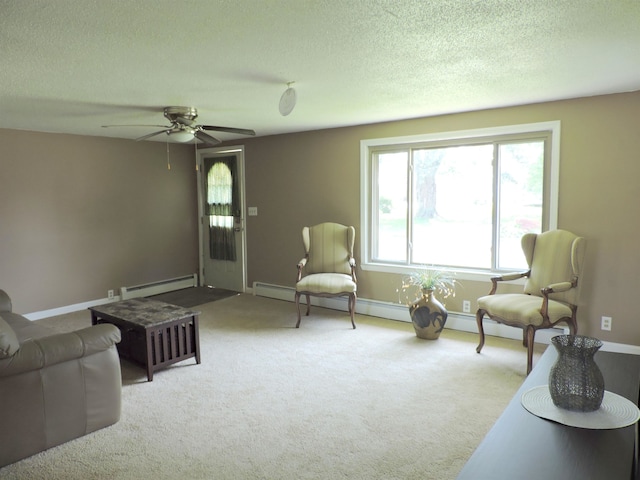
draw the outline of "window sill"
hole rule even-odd
[[[473,270],[461,268],[442,268],[442,269],[455,275],[456,280],[462,280],[484,282],[490,282],[491,278],[502,274],[515,273],[511,271],[503,271],[497,272],[486,270]],[[396,274],[401,275],[408,275],[420,268],[416,266],[394,265],[377,263],[373,262],[360,264],[360,268],[365,271]],[[527,279],[521,278],[516,280],[505,282],[510,284],[523,285]]]

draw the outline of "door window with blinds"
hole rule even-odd
[[[234,230],[234,217],[240,217],[240,206],[238,190],[237,165],[235,156],[224,157],[204,158],[205,200],[205,214],[209,220],[209,251],[211,259],[235,261],[237,257]]]

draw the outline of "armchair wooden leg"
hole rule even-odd
[[[485,335],[484,333],[482,320],[485,313],[484,310],[479,309],[476,314],[476,319],[478,327],[479,335],[479,343],[476,349],[477,353],[480,353],[484,345],[485,341]]]
[[[310,295],[307,294],[306,297],[307,305],[306,316],[309,316],[310,314]]]
[[[300,301],[300,293],[296,291],[295,296],[295,302],[297,309],[297,320],[296,327],[294,328],[299,328],[299,327],[301,320]]]
[[[353,326],[353,329],[357,329],[354,321],[354,317],[356,304],[356,300],[357,298],[355,293],[349,295],[349,308],[352,326]]]
[[[526,327],[526,335],[527,357],[527,376],[531,372],[532,368],[533,360],[533,351],[534,345],[535,329],[531,326]]]

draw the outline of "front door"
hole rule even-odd
[[[244,167],[242,147],[223,148],[215,148],[199,150],[199,181],[201,246],[200,250],[201,284],[209,286],[244,292],[246,283],[244,212]]]

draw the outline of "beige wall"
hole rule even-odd
[[[7,130],[0,130],[0,287],[11,295],[15,312],[30,313],[105,298],[108,290],[126,286],[190,274],[197,271],[197,217],[196,186],[193,149],[171,145],[172,169],[167,170],[166,143],[149,142]]]
[[[255,281],[294,286],[295,265],[303,253],[300,235],[301,227],[324,221],[335,221],[360,227],[360,203],[359,184],[360,140],[365,139],[557,120],[561,120],[559,227],[586,237],[588,244],[581,305],[578,312],[581,333],[596,336],[606,341],[640,345],[640,330],[636,306],[632,300],[636,294],[639,265],[636,243],[640,227],[637,210],[640,193],[640,136],[637,125],[640,112],[640,92],[572,100],[379,124],[251,139],[246,140],[246,162],[247,206],[258,206],[259,216],[247,218],[249,286]],[[359,270],[359,297],[397,302],[398,276]],[[455,299],[449,300],[446,305],[452,310],[461,310],[462,299],[474,299],[489,292],[489,282],[464,281]],[[613,332],[600,331],[600,317],[604,315],[613,317]]]
[[[358,227],[356,255],[359,259],[360,196],[359,187],[360,139],[364,139],[557,120],[561,121],[561,153],[559,226],[584,236],[589,241],[579,317],[581,333],[593,335],[607,341],[640,345],[640,334],[634,301],[639,263],[635,245],[640,228],[636,205],[640,196],[640,136],[637,131],[637,119],[640,112],[640,92],[370,125],[243,140],[246,147],[246,206],[258,206],[259,216],[247,218],[248,284],[259,281],[293,287],[298,259],[303,255],[300,233],[302,226],[331,220]],[[0,286],[12,295],[16,311],[27,313],[104,298],[108,289],[193,273],[198,268],[196,186],[192,149],[172,144],[172,170],[167,172],[165,143],[0,130]],[[359,270],[359,297],[396,302],[399,277]],[[488,292],[489,282],[464,282],[455,299],[446,302],[451,311],[461,310],[461,299],[474,299]],[[605,333],[598,328],[601,315],[613,316],[613,331]]]

